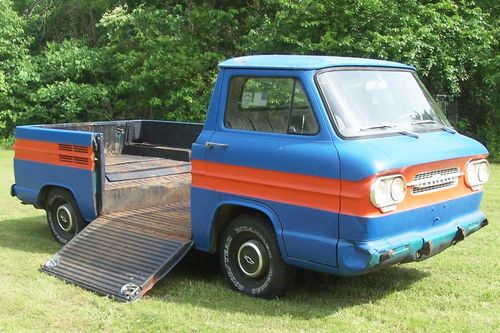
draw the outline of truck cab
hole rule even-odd
[[[483,187],[489,176],[486,147],[454,130],[417,75],[414,67],[394,62],[346,57],[262,55],[233,58],[221,63],[204,125],[142,120],[96,123],[23,126],[16,129],[15,183],[11,192],[24,202],[47,210],[47,219],[56,238],[67,245],[43,267],[46,272],[104,294],[130,299],[145,292],[174,266],[191,247],[219,255],[223,274],[231,288],[249,295],[269,298],[283,294],[293,279],[295,266],[337,275],[362,275],[394,264],[425,260],[456,244],[489,223],[480,209]],[[105,250],[93,252],[95,245],[107,241],[106,248],[120,247],[125,238],[131,254],[129,265],[136,263],[134,248],[154,244],[166,244],[163,259],[149,261],[161,264],[154,277],[136,282],[129,272],[116,271],[122,264],[113,263],[116,286],[110,286],[103,272],[111,256]],[[81,248],[89,259],[82,266],[85,279],[75,272],[74,252]],[[95,280],[88,273],[95,261],[100,264],[94,269],[104,275]],[[145,248],[143,257],[153,256],[160,247]],[[66,255],[73,259],[67,274],[62,259]],[[107,235],[91,241],[103,229]],[[138,232],[142,238],[136,242]]]
[[[264,244],[249,243],[248,237],[258,239],[266,230],[238,231],[237,227],[264,224],[272,226],[279,250],[273,255],[282,257],[285,264],[340,275],[364,274],[392,264],[427,259],[487,224],[487,220],[479,208],[483,185],[488,179],[487,151],[483,145],[456,132],[416,75],[415,68],[398,63],[365,59],[312,56],[270,56],[235,57],[222,63],[204,129],[193,146],[192,163],[192,220],[194,245],[204,251],[219,252],[227,280],[235,288],[251,294],[259,293],[261,285],[252,283],[260,278],[265,283],[264,268],[253,272],[248,267],[258,268],[268,250]],[[244,218],[232,226],[242,213]]]

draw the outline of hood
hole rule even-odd
[[[457,158],[488,154],[487,149],[479,142],[458,133],[454,134],[443,131],[434,131],[436,132],[420,133],[418,138],[402,135],[389,136],[376,138],[345,140],[335,142],[340,158],[342,179],[357,181],[383,171],[432,162]]]

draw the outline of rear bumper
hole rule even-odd
[[[339,259],[339,273],[342,275],[360,275],[375,271],[390,265],[415,261],[421,261],[431,257],[454,245],[476,231],[487,225],[488,221],[481,212],[466,217],[466,222],[463,218],[458,221],[454,221],[438,228],[434,228],[420,234],[412,233],[386,239],[364,242],[353,242],[340,239],[338,253]]]
[[[11,184],[10,195],[13,197],[17,196],[16,195],[15,190],[15,186],[16,186],[14,183],[12,186]]]

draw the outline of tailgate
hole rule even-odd
[[[190,219],[190,205],[186,202],[110,214],[101,216],[82,231],[58,252],[42,267],[42,271],[102,295],[106,295],[118,300],[127,301],[133,300],[141,297],[172,269],[184,256],[192,246]]]

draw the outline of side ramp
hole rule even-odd
[[[184,256],[192,246],[189,203],[186,202],[110,214],[99,217],[90,224],[51,258],[41,269],[44,272],[102,295],[106,295],[121,301],[130,301],[140,298],[173,268]]]

